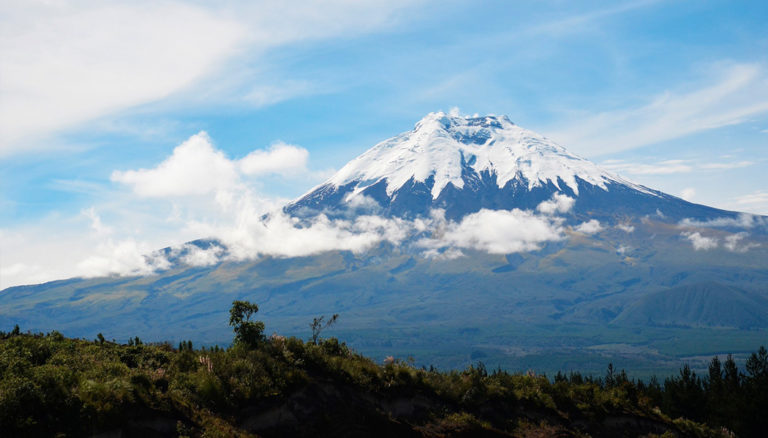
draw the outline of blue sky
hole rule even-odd
[[[0,9],[0,216],[0,287],[83,274],[87,269],[119,269],[114,253],[128,256],[194,238],[209,228],[232,222],[231,210],[240,205],[188,175],[173,180],[190,182],[176,191],[167,188],[170,176],[153,178],[158,187],[140,188],[129,172],[162,167],[179,145],[205,130],[204,157],[219,157],[223,167],[212,184],[265,209],[302,194],[373,144],[406,130],[430,111],[458,109],[465,114],[505,114],[518,124],[548,136],[571,150],[639,183],[694,201],[722,208],[768,215],[768,3],[761,1],[673,1],[586,2],[558,1],[409,1],[363,2],[339,0],[328,2],[222,2],[213,7],[200,2],[66,2],[53,6],[44,2],[4,2]],[[267,165],[249,170],[237,163],[251,154]]]

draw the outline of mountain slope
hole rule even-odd
[[[727,286],[714,282],[685,285],[649,294],[624,309],[613,322],[617,324],[640,326],[656,325],[655,326],[717,327],[742,328],[768,327],[768,299],[760,295],[747,292],[738,288]]]

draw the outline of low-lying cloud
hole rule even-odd
[[[691,218],[687,218],[680,221],[679,225],[683,227],[697,227],[710,228],[725,227],[748,228],[768,226],[768,221],[765,217],[746,213],[742,213],[735,217],[723,217],[701,221]]]
[[[483,209],[478,212],[465,216],[460,222],[441,222],[438,215],[432,236],[420,240],[416,245],[432,250],[440,248],[462,248],[479,250],[494,254],[503,254],[539,250],[542,244],[549,241],[557,241],[563,239],[561,223],[562,219],[536,215],[532,212],[518,209],[508,210],[491,210]]]
[[[713,249],[718,247],[718,242],[717,238],[711,237],[707,237],[698,232],[683,232],[680,236],[686,237],[692,244],[693,248],[697,251],[702,250],[706,251],[707,250]]]
[[[745,232],[738,233],[732,234],[724,238],[724,247],[728,250],[732,252],[744,253],[752,249],[760,246],[760,244],[746,241],[746,239],[749,235],[749,233]]]
[[[498,254],[539,250],[545,243],[564,239],[563,218],[548,214],[540,214],[525,210],[482,210],[466,216],[460,221],[447,220],[443,210],[433,210],[430,216],[409,220],[365,214],[348,219],[332,219],[324,215],[301,219],[287,215],[278,207],[265,212],[264,205],[245,192],[226,207],[232,216],[218,223],[193,219],[185,223],[184,234],[205,237],[211,240],[176,245],[165,251],[160,251],[134,239],[116,240],[113,236],[97,234],[105,227],[94,209],[88,209],[86,216],[101,228],[93,230],[93,236],[105,239],[96,246],[96,253],[79,262],[73,274],[84,277],[111,275],[147,275],[181,265],[203,267],[226,261],[253,260],[264,257],[296,257],[316,255],[328,251],[345,250],[360,254],[384,242],[397,246],[406,245],[427,258],[447,260],[464,256],[464,250],[475,250]],[[547,205],[561,205],[552,211],[564,211],[572,206],[572,200],[557,196],[546,201]],[[547,206],[536,210],[550,211]]]

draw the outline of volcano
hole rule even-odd
[[[533,209],[557,193],[576,199],[574,214],[609,219],[622,217],[664,214],[672,221],[686,218],[733,217],[737,214],[687,202],[676,197],[633,183],[567,151],[564,147],[541,135],[517,126],[505,116],[463,117],[437,112],[428,115],[417,123],[413,130],[381,142],[347,164],[330,179],[287,206],[285,210],[292,215],[307,216],[322,214],[336,216],[341,212],[360,206],[375,207],[376,214],[409,218],[428,215],[432,209],[443,209],[449,219],[457,220],[483,209],[500,210]]]
[[[119,340],[137,336],[148,341],[194,340],[198,344],[226,344],[231,340],[226,313],[234,299],[257,302],[268,331],[307,337],[309,321],[320,315],[341,314],[333,334],[368,356],[412,357],[420,364],[460,368],[479,359],[491,366],[551,371],[575,369],[602,372],[607,362],[641,372],[662,374],[676,370],[680,362],[723,352],[753,351],[768,335],[768,319],[759,315],[768,302],[768,219],[699,205],[632,182],[570,152],[546,137],[519,127],[503,116],[458,117],[439,112],[426,115],[413,129],[378,144],[350,162],[329,179],[277,211],[265,214],[252,233],[242,232],[236,241],[213,236],[147,255],[164,261],[153,275],[69,279],[38,285],[11,287],[0,292],[0,328],[8,330],[15,324],[33,331],[58,330],[69,336],[93,338],[98,332]],[[280,249],[283,239],[303,242],[297,253]],[[192,257],[204,250],[206,257]]]

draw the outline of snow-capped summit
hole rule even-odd
[[[648,214],[666,210],[682,209],[682,200],[630,182],[570,152],[550,139],[516,125],[506,116],[457,116],[435,111],[417,122],[414,129],[379,143],[347,164],[331,178],[286,207],[287,213],[302,216],[320,213],[332,214],[362,206],[373,208],[386,215],[411,217],[428,214],[434,208],[445,209],[448,218],[456,218],[482,209],[531,209],[557,192],[577,199],[576,208],[590,214],[611,215],[628,212]],[[686,212],[687,217],[697,217],[696,212]]]
[[[505,116],[462,117],[437,112],[429,114],[417,123],[414,129],[380,143],[350,162],[328,181],[337,187],[355,183],[353,193],[356,194],[381,181],[386,181],[386,192],[390,196],[409,181],[425,182],[431,177],[435,178],[430,191],[433,199],[437,199],[448,184],[463,189],[465,171],[477,175],[486,172],[496,175],[496,183],[500,189],[515,177],[525,180],[529,189],[550,182],[559,188],[561,181],[578,195],[577,177],[591,184],[605,189],[608,182],[629,183],[586,160],[567,152],[564,148],[543,136],[515,125]]]

